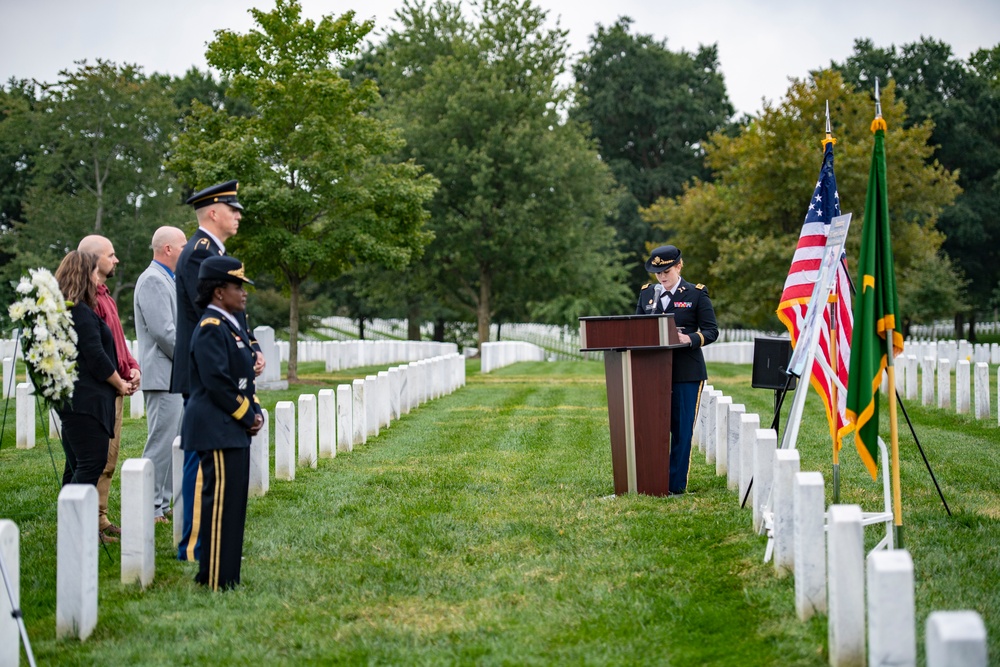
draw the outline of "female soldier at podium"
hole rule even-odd
[[[682,279],[680,274],[683,267],[680,250],[672,245],[655,248],[645,266],[646,270],[655,275],[657,282],[644,285],[640,291],[636,311],[637,315],[673,313],[680,341],[691,346],[674,350],[671,403],[671,435],[669,489],[670,495],[679,495],[686,491],[691,451],[693,428],[703,384],[708,375],[701,348],[715,341],[719,335],[715,314],[706,287],[702,284],[693,284]]]

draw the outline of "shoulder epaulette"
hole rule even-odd
[[[706,287],[704,284],[700,284],[700,283],[695,285],[696,289],[706,291]]]
[[[221,324],[221,320],[213,317],[209,317],[201,321],[200,326],[203,327],[209,325],[213,325],[217,326]]]
[[[649,287],[651,283],[647,283],[643,285],[642,285],[641,289],[643,289],[643,290]]]
[[[195,249],[203,247],[207,249],[210,247],[210,240],[206,238],[202,238],[195,242]]]

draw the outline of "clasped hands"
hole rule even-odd
[[[253,436],[257,435],[264,425],[264,420],[261,414],[255,414],[254,418],[254,422],[252,426],[246,430],[248,435]]]
[[[112,382],[120,396],[130,396],[139,390],[140,385],[141,373],[139,369],[132,369],[130,375],[129,380],[124,380],[116,373],[117,382]]]

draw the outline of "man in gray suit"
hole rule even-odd
[[[174,272],[180,255],[186,242],[184,233],[176,227],[164,226],[156,230],[152,238],[153,260],[137,280],[134,292],[135,327],[139,346],[139,362],[142,369],[141,383],[147,414],[148,436],[142,456],[151,460],[154,465],[154,514],[156,522],[167,523],[172,491],[172,443],[180,431],[183,407],[182,395],[170,393],[176,330],[176,292]]]

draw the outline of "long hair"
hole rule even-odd
[[[64,298],[75,303],[84,303],[93,309],[96,305],[97,284],[95,283],[93,275],[98,263],[98,257],[90,253],[72,250],[64,257],[56,271],[55,277]]]

